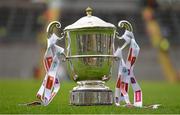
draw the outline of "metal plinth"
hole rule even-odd
[[[111,90],[72,90],[70,93],[70,104],[73,105],[83,106],[84,105],[112,105],[113,103],[113,94]]]

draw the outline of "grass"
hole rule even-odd
[[[36,93],[40,86],[41,82],[42,81],[30,80],[0,80],[0,113],[21,113],[25,114],[26,113],[35,114],[39,113],[46,114],[51,113],[72,114],[83,114],[87,113],[92,114],[117,114],[121,113],[126,114],[131,114],[131,113],[135,114],[146,113],[166,113],[170,114],[175,113],[180,113],[180,84],[170,84],[163,82],[142,82],[141,85],[143,92],[143,100],[144,105],[153,104],[159,103],[163,105],[158,108],[159,109],[148,109],[132,108],[116,107],[115,105],[109,106],[73,106],[69,105],[69,91],[77,84],[70,82],[64,82],[61,84],[61,88],[60,90],[52,102],[47,106],[46,107],[42,106],[36,106],[30,107],[24,106],[20,106],[17,104],[28,102],[30,102],[36,99],[35,97]],[[110,81],[107,85],[114,89],[114,82]],[[130,94],[131,98],[131,102],[132,100],[132,93]]]

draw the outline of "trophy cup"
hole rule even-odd
[[[113,61],[113,60],[117,57],[113,56],[114,46],[114,39],[116,27],[112,24],[106,22],[97,17],[93,16],[92,15],[92,10],[89,6],[86,10],[86,12],[87,16],[83,17],[71,25],[65,27],[64,31],[67,37],[65,43],[66,41],[66,53],[67,65],[68,72],[72,76],[73,80],[77,82],[78,86],[74,87],[72,91],[70,93],[70,103],[73,105],[108,105],[113,103],[113,95],[112,90],[109,89],[109,87],[105,86],[105,81],[108,81],[110,79],[111,69]]]
[[[109,87],[105,86],[105,82],[109,80],[111,76],[111,72],[113,63],[119,59],[119,57],[113,55],[115,51],[114,45],[114,41],[116,34],[116,27],[112,24],[106,22],[95,16],[92,16],[92,10],[89,6],[86,10],[87,17],[86,15],[74,23],[64,28],[64,31],[61,38],[65,38],[65,57],[67,65],[67,69],[69,74],[76,83],[77,81],[77,86],[73,88],[70,92],[70,104],[73,105],[109,105],[113,104],[114,98],[113,100],[113,95],[112,91]],[[60,22],[55,21],[50,23],[47,29],[49,33],[52,31],[52,27],[54,24],[58,28],[60,28]]]

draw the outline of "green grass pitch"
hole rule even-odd
[[[0,80],[0,113],[24,113],[22,114],[29,113],[31,114],[36,113],[40,113],[45,114],[52,113],[56,114],[59,113],[72,114],[70,113],[77,114],[82,114],[80,113],[87,114],[85,113],[92,114],[113,114],[120,113],[129,114],[134,113],[132,114],[149,113],[180,113],[180,84],[170,84],[163,82],[140,82],[141,87],[143,92],[143,105],[154,104],[158,103],[162,105],[157,109],[130,108],[120,107],[116,107],[115,105],[107,106],[73,106],[69,105],[69,92],[76,84],[72,82],[65,82],[65,81],[61,84],[61,88],[57,95],[55,97],[53,101],[47,106],[46,107],[42,106],[31,106],[33,107],[21,106],[17,104],[28,102],[30,102],[36,99],[35,95],[39,88],[41,84],[41,81],[31,80],[9,80],[5,79],[7,80]],[[114,90],[114,83],[116,83],[112,81],[106,84]],[[132,98],[132,90],[130,90],[131,101],[133,101]]]

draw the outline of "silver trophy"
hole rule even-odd
[[[113,102],[113,95],[112,91],[109,87],[105,86],[105,82],[109,80],[111,76],[111,72],[112,68],[114,62],[120,59],[112,54],[115,52],[114,44],[114,40],[116,35],[116,27],[112,24],[106,22],[95,16],[92,16],[92,10],[89,6],[86,10],[87,17],[86,15],[74,23],[66,27],[65,28],[62,37],[66,38],[65,39],[65,57],[67,64],[67,68],[68,72],[74,81],[77,82],[77,86],[73,88],[70,92],[70,104],[75,105],[111,105]],[[50,24],[48,28],[48,32],[52,32],[51,26],[56,25],[56,27],[60,27],[60,23],[56,21]]]

